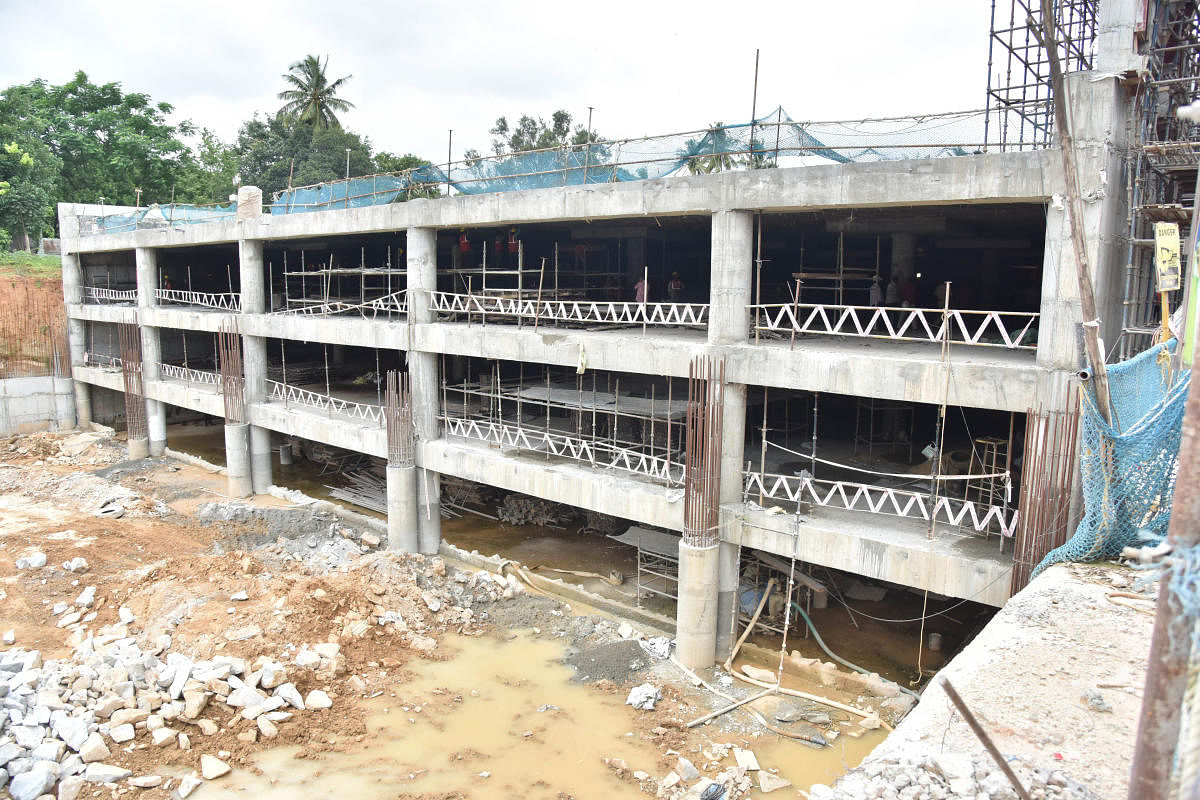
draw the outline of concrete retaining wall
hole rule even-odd
[[[24,434],[34,431],[68,429],[75,427],[75,407],[73,381],[69,378],[46,376],[42,377],[12,378],[0,381],[0,435]]]

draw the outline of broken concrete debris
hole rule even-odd
[[[631,689],[625,703],[626,705],[630,705],[639,710],[653,710],[657,702],[662,699],[662,693],[658,688],[649,683],[645,683]]]

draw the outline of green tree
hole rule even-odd
[[[328,62],[328,55],[324,61],[314,55],[307,55],[305,58],[290,65],[288,73],[282,76],[291,88],[280,92],[277,98],[285,102],[278,112],[290,122],[308,125],[318,129],[337,128],[341,126],[335,112],[347,112],[355,105],[341,98],[336,94],[352,76],[348,75],[330,83],[325,73]]]
[[[553,112],[549,125],[540,117],[535,118],[528,115],[521,115],[515,125],[510,126],[506,116],[499,116],[489,132],[493,137],[492,145],[495,155],[502,156],[507,154],[572,145],[582,145],[600,140],[596,134],[577,124],[572,131],[572,115],[564,109]]]
[[[32,251],[36,247],[52,211],[51,205],[57,174],[52,155],[43,147],[38,148],[36,142],[27,148],[14,141],[0,144],[0,228],[6,229],[13,239],[18,232],[24,249]]]
[[[60,171],[51,201],[96,202],[102,196],[108,204],[134,205],[140,191],[141,202],[168,202],[177,176],[191,154],[181,138],[193,134],[193,126],[187,121],[172,125],[166,119],[174,110],[170,103],[154,103],[146,93],[123,93],[120,83],[94,84],[79,70],[70,82],[55,87],[40,79],[0,91],[0,139],[5,139],[14,131],[42,142],[57,161]]]
[[[369,141],[352,132],[339,128],[318,129],[304,124],[290,125],[282,115],[264,118],[257,115],[241,126],[234,148],[237,153],[238,172],[243,183],[258,186],[267,196],[292,186],[301,186],[345,178],[346,173],[347,149],[349,149],[349,172],[351,176],[370,174],[376,170]]]
[[[176,199],[183,202],[206,203],[224,202],[235,190],[235,177],[238,172],[238,153],[234,147],[224,142],[212,131],[206,128],[201,131],[193,154],[183,166],[177,182]]]

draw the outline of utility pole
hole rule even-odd
[[[1082,208],[1073,142],[1068,122],[1064,82],[1059,60],[1052,0],[1041,0],[1041,30],[1030,18],[1029,26],[1046,50],[1054,100],[1055,122],[1062,159],[1067,203],[1067,213],[1076,265],[1086,352],[1092,375],[1091,379],[1099,412],[1106,423],[1112,425],[1110,396],[1104,357],[1099,343],[1099,322],[1083,231]]]

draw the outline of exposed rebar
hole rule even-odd
[[[689,389],[685,433],[685,470],[684,543],[694,547],[707,547],[717,544],[719,517],[719,489],[723,412],[724,358],[714,360],[698,355],[689,366]]]
[[[127,438],[131,440],[148,437],[148,432],[142,378],[142,353],[140,333],[137,324],[121,323],[117,327],[119,336],[126,416]]]
[[[227,424],[246,422],[244,387],[245,382],[242,361],[241,339],[235,321],[222,325],[218,333],[218,346],[222,396],[224,401],[225,419]]]
[[[410,377],[407,372],[391,370],[387,373],[384,402],[389,466],[413,466],[415,462],[415,434]]]

